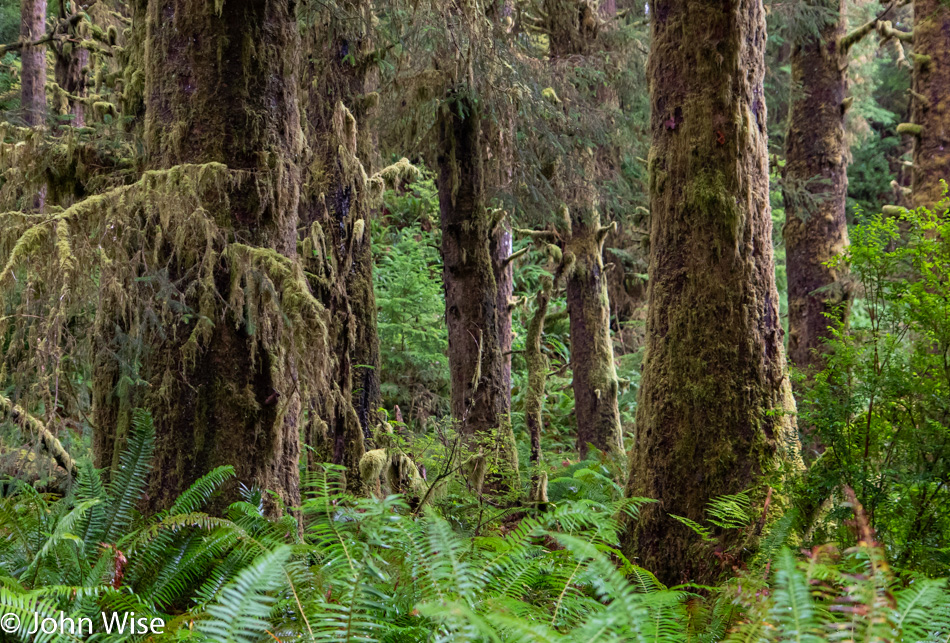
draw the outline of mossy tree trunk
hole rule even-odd
[[[67,16],[66,3],[61,3],[59,17],[70,38],[58,42],[53,46],[55,79],[58,86],[65,92],[66,112],[73,117],[69,124],[75,127],[85,126],[85,112],[83,103],[78,99],[85,95],[88,75],[90,71],[87,67],[90,61],[89,50],[84,47],[76,46],[76,41],[81,40],[82,35],[77,32],[76,25],[78,21],[78,7],[71,5]]]
[[[784,173],[784,196],[786,223],[783,232],[787,255],[789,327],[788,354],[790,362],[811,373],[823,366],[824,340],[830,337],[835,318],[840,320],[847,315],[851,291],[839,269],[829,267],[825,264],[845,249],[848,243],[846,214],[847,164],[844,117],[847,105],[847,50],[841,45],[844,34],[843,2],[839,0],[814,0],[814,4],[834,16],[817,34],[803,33],[794,41],[791,54],[792,87]]]
[[[21,87],[21,107],[24,124],[28,126],[39,126],[44,124],[47,112],[46,93],[46,44],[35,46],[23,46],[20,51],[21,65],[20,77]],[[47,4],[46,0],[21,0],[20,41],[26,43],[36,42],[46,35],[46,25],[45,21]]]
[[[913,206],[933,208],[943,197],[944,191],[941,180],[950,181],[950,41],[947,36],[950,31],[950,7],[939,0],[914,0],[913,52],[914,66],[911,117],[916,128],[911,129],[916,138],[913,150],[912,200]]]
[[[367,2],[345,3],[347,20],[336,20],[335,16],[320,14],[307,38],[312,52],[306,76],[308,90],[307,112],[308,137],[314,156],[309,164],[302,220],[311,239],[320,239],[311,255],[303,257],[311,273],[320,276],[314,287],[330,312],[331,393],[316,399],[307,440],[312,449],[311,460],[333,462],[348,467],[347,483],[355,492],[360,489],[359,462],[379,420],[378,411],[382,401],[379,384],[379,344],[376,326],[376,307],[373,287],[370,221],[371,211],[371,186],[367,180],[375,150],[367,116],[375,95],[370,90],[371,16]]]
[[[757,489],[785,442],[794,447],[795,436],[786,416],[771,413],[787,409],[789,399],[771,243],[764,74],[765,22],[762,0],[662,0],[654,5],[649,70],[652,103],[650,168],[651,236],[646,357],[639,397],[628,494],[656,499],[625,531],[623,550],[666,583],[714,581],[720,570],[714,553],[688,528],[668,515],[673,514],[704,524],[706,503],[719,495]]]
[[[530,491],[530,500],[538,502],[546,497],[546,478],[541,469],[543,458],[541,443],[544,425],[543,413],[549,362],[543,351],[544,328],[548,317],[548,310],[551,299],[557,292],[563,269],[563,263],[559,262],[554,268],[553,276],[542,275],[541,288],[536,297],[535,310],[527,329],[525,343],[525,359],[527,367],[527,389],[525,395],[525,418],[530,440],[530,464],[532,469]]]
[[[602,227],[594,185],[601,166],[587,158],[591,152],[587,142],[574,144],[573,158],[560,173],[555,182],[569,210],[570,236],[565,243],[565,252],[573,255],[565,280],[570,323],[572,384],[575,402],[577,448],[581,458],[587,457],[590,446],[614,455],[624,453],[618,401],[619,385],[615,366],[610,325],[610,308],[603,259],[603,243],[609,228]],[[550,57],[555,64],[589,55],[593,51],[602,23],[591,4],[572,0],[548,0],[545,7],[549,16]],[[608,96],[587,95],[585,91],[577,91],[578,100],[591,100],[594,104],[612,99]],[[583,110],[583,104],[567,105],[567,110]]]
[[[474,457],[469,478],[476,490],[504,496],[518,490],[518,460],[510,420],[510,407],[498,321],[499,296],[491,250],[491,236],[496,225],[486,203],[481,116],[473,101],[458,91],[451,95],[439,117],[438,181],[451,383],[452,413]]]
[[[577,428],[577,447],[581,457],[586,458],[590,444],[604,452],[616,455],[624,453],[618,401],[619,385],[615,364],[610,326],[610,311],[603,260],[603,242],[610,228],[601,226],[597,211],[578,203],[573,206],[571,218],[571,235],[565,251],[573,255],[573,266],[565,280],[570,323],[571,359]]]
[[[149,166],[161,172],[182,164],[225,164],[231,177],[225,203],[215,202],[214,220],[224,244],[283,266],[295,262],[301,173],[296,164],[302,148],[297,79],[300,42],[292,4],[270,0],[230,0],[220,5],[179,0],[148,0],[145,31],[145,145]],[[186,308],[205,310],[209,320],[163,325],[162,334],[142,354],[139,375],[146,383],[125,396],[114,380],[115,369],[104,368],[96,375],[97,464],[109,465],[126,438],[109,421],[124,425],[113,407],[141,406],[152,412],[156,431],[155,459],[148,491],[148,508],[163,509],[199,477],[218,465],[233,464],[239,482],[276,492],[284,505],[299,504],[299,438],[300,390],[309,390],[308,382],[300,382],[284,351],[267,338],[274,325],[267,319],[256,325],[252,311],[258,303],[247,298],[242,308],[218,301],[194,301],[189,297],[197,268],[181,256],[167,278],[180,289]],[[233,289],[234,267],[221,254],[213,270],[214,289],[221,294]],[[244,278],[256,283],[265,276],[252,270]],[[208,329],[199,336],[196,323]],[[224,497],[234,498],[236,485]]]

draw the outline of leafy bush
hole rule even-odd
[[[889,555],[901,565],[940,575],[950,570],[950,330],[950,228],[944,202],[941,215],[923,209],[906,212],[901,218],[873,217],[851,232],[852,245],[840,261],[848,266],[857,285],[863,311],[848,329],[839,328],[830,344],[827,368],[817,375],[801,408],[803,426],[813,426],[826,451],[811,469],[805,485],[807,519],[814,522],[814,538],[848,542],[847,510],[833,509],[823,515],[819,508],[822,501],[837,494],[842,483],[851,486],[867,510],[871,526],[880,534]]]

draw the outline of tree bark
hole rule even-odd
[[[21,106],[23,122],[27,126],[36,127],[45,123],[47,109],[46,98],[46,44],[36,46],[25,46],[20,50],[21,64]],[[25,42],[34,42],[46,35],[46,0],[21,0],[20,41]]]
[[[565,252],[573,255],[571,268],[564,274],[570,322],[572,384],[575,402],[577,448],[581,458],[586,458],[590,445],[615,456],[624,453],[618,401],[619,386],[614,359],[610,323],[610,309],[603,260],[603,244],[607,229],[601,227],[597,194],[593,184],[601,170],[601,164],[587,158],[590,153],[587,142],[573,143],[573,162],[560,171],[555,183],[569,210],[570,236],[565,243]],[[591,4],[570,0],[548,0],[545,7],[549,18],[550,57],[554,63],[592,54],[603,24]],[[591,94],[582,88],[576,91],[579,103],[584,99],[594,103],[616,101],[615,97]],[[580,103],[566,109],[582,110]],[[572,138],[578,133],[568,132]]]
[[[502,381],[509,410],[511,403],[511,378],[512,356],[512,317],[511,313],[514,290],[512,262],[507,261],[512,253],[512,231],[510,223],[507,218],[497,224],[491,236],[491,254],[497,290],[497,332],[502,359]]]
[[[56,82],[60,88],[73,97],[80,97],[85,96],[89,61],[89,50],[83,47],[76,46],[74,40],[81,40],[82,36],[78,33],[74,22],[68,26],[70,39],[58,43],[53,49],[55,55],[54,74]],[[66,97],[67,113],[73,117],[69,124],[74,127],[81,127],[85,125],[85,110],[82,102],[70,97]],[[71,16],[60,15],[61,20],[74,17],[76,9],[74,5]]]
[[[628,494],[656,499],[628,526],[623,541],[623,550],[669,585],[686,580],[711,584],[719,574],[716,558],[699,537],[669,514],[703,523],[706,504],[715,497],[755,488],[770,470],[781,447],[798,439],[786,416],[771,413],[788,409],[790,400],[774,276],[768,185],[766,110],[763,91],[765,22],[762,0],[662,0],[654,5],[649,73],[651,90],[653,146],[650,153],[651,243],[646,357],[640,391]]]
[[[604,272],[603,245],[608,228],[601,227],[599,215],[592,207],[583,214],[571,214],[571,236],[566,245],[566,252],[573,254],[573,266],[566,279],[567,299],[570,323],[572,384],[574,393],[577,425],[577,447],[581,458],[587,457],[590,444],[608,454],[619,455],[624,453],[618,401],[619,386],[614,359],[610,325],[610,311],[607,290],[607,277]],[[575,203],[575,212],[584,206]]]
[[[330,345],[332,394],[316,399],[307,438],[313,462],[333,462],[347,467],[347,486],[356,493],[360,490],[359,462],[380,420],[379,352],[373,284],[370,222],[372,201],[368,179],[375,150],[370,128],[365,125],[369,111],[371,19],[367,3],[357,2],[345,4],[347,20],[337,20],[331,15],[321,16],[308,39],[311,56],[306,76],[308,136],[314,154],[307,177],[302,220],[311,238],[325,239],[324,245],[304,257],[309,272],[321,277],[313,287],[330,312]]]
[[[541,468],[543,457],[541,441],[544,426],[543,413],[549,362],[543,351],[543,338],[550,300],[557,292],[564,264],[560,262],[554,269],[553,276],[542,275],[541,290],[537,293],[535,311],[527,328],[525,344],[525,359],[527,366],[527,389],[525,395],[525,417],[531,445],[530,460],[532,475],[530,488],[531,494],[530,500],[538,502],[546,499],[546,477]]]
[[[950,43],[946,35],[950,30],[950,9],[938,0],[914,0],[913,52],[914,66],[911,117],[913,123],[919,127],[913,150],[912,199],[914,207],[934,208],[945,195],[941,180],[950,180],[950,102],[946,99],[950,88]]]
[[[451,109],[444,109],[439,118],[438,182],[451,383],[452,413],[474,457],[469,479],[477,491],[485,491],[498,495],[512,494],[518,490],[518,458],[510,421],[510,408],[498,323],[499,295],[491,253],[491,236],[496,224],[486,206],[480,114],[471,100],[458,93],[451,96]]]
[[[784,170],[784,196],[786,223],[783,231],[786,250],[789,321],[788,357],[791,363],[809,372],[820,370],[823,365],[824,341],[830,337],[835,321],[846,318],[851,296],[850,289],[840,269],[828,267],[826,263],[842,252],[848,245],[846,213],[847,177],[847,154],[844,119],[846,109],[848,53],[840,44],[845,34],[842,0],[814,0],[814,4],[834,13],[836,18],[821,29],[820,34],[804,33],[794,42],[791,54],[792,90],[786,146],[786,164]]]
[[[226,260],[227,252],[240,248],[266,258],[264,263],[284,266],[296,261],[298,207],[301,177],[296,161],[303,147],[297,96],[299,36],[293,5],[269,0],[229,0],[218,7],[181,0],[148,0],[145,33],[145,144],[148,162],[158,176],[171,176],[184,164],[226,164],[229,177],[245,177],[226,184],[226,202],[214,201],[216,226],[224,244],[213,272],[214,290],[226,296],[233,287],[235,259]],[[218,465],[233,464],[239,482],[275,492],[281,502],[266,497],[271,511],[299,504],[299,439],[300,389],[308,390],[307,382],[299,382],[284,348],[275,347],[270,320],[257,327],[250,312],[219,302],[194,301],[191,284],[197,281],[188,257],[180,257],[169,279],[178,285],[190,309],[208,309],[213,327],[192,346],[193,357],[187,358],[194,325],[186,319],[163,327],[158,339],[149,343],[141,359],[140,377],[147,383],[123,398],[113,387],[116,370],[102,363],[96,377],[97,433],[108,433],[123,422],[109,406],[141,406],[152,412],[156,433],[155,460],[148,489],[148,510],[164,509],[196,479]],[[121,434],[96,437],[98,465],[109,465],[126,437]],[[237,485],[229,487],[224,500],[235,498]],[[256,306],[247,293],[246,307]]]

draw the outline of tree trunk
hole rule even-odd
[[[811,33],[802,34],[793,44],[791,62],[793,88],[786,142],[786,164],[784,170],[784,195],[786,222],[783,232],[787,256],[789,326],[788,355],[791,363],[811,373],[823,367],[824,340],[830,337],[835,318],[840,320],[847,315],[851,292],[840,270],[824,265],[848,246],[846,213],[847,175],[847,152],[844,121],[847,91],[847,53],[839,45],[844,35],[843,2],[839,0],[815,0],[814,4],[834,13],[838,17],[824,27],[818,37]]]
[[[577,448],[581,458],[587,457],[590,445],[613,455],[624,453],[618,401],[619,388],[610,329],[610,309],[603,260],[603,242],[609,228],[601,227],[596,191],[593,184],[601,173],[601,164],[588,160],[588,142],[573,142],[573,162],[560,172],[555,182],[568,208],[571,228],[564,250],[574,256],[565,278],[570,323],[572,384],[575,398]],[[548,0],[545,7],[549,16],[550,58],[556,63],[592,54],[602,23],[590,4],[571,0]],[[567,109],[582,110],[581,99],[594,103],[616,101],[616,96],[593,95],[583,88],[577,91],[578,103]]]
[[[322,240],[304,258],[309,272],[321,277],[314,287],[330,312],[330,380],[334,391],[316,399],[307,438],[313,463],[326,461],[347,466],[347,486],[356,493],[361,489],[359,462],[377,424],[381,397],[379,382],[379,343],[376,328],[376,308],[373,287],[370,221],[372,196],[366,174],[371,174],[370,159],[376,154],[369,128],[358,127],[367,121],[371,17],[366,3],[346,4],[348,20],[336,21],[333,16],[322,16],[308,40],[313,54],[307,72],[308,102],[308,139],[315,155],[309,164],[302,218],[311,239]]]
[[[21,107],[24,124],[32,127],[39,126],[45,123],[47,107],[46,102],[46,44],[37,46],[25,46],[20,50],[21,64]],[[45,21],[47,4],[46,0],[21,0],[21,13],[20,36],[21,42],[35,42],[47,34]]]
[[[513,266],[508,260],[512,253],[512,231],[510,223],[507,218],[497,224],[491,236],[491,254],[497,290],[496,316],[497,322],[497,332],[502,359],[502,380],[506,398],[506,403],[509,409],[511,404],[511,378],[512,356],[512,317],[511,312],[514,289],[513,278]]]
[[[563,262],[554,267],[553,277],[542,276],[541,290],[537,293],[535,310],[527,329],[525,344],[525,359],[527,366],[527,389],[525,395],[525,416],[531,444],[530,457],[531,472],[530,500],[537,502],[546,501],[546,476],[541,469],[543,458],[541,443],[543,428],[543,411],[549,362],[543,351],[543,335],[550,300],[557,292],[563,268]]]
[[[82,36],[78,34],[74,23],[68,27],[70,38],[57,44],[53,49],[55,56],[54,74],[57,85],[70,96],[65,97],[66,107],[65,112],[73,116],[69,124],[74,127],[81,127],[85,125],[85,112],[83,103],[71,97],[84,97],[86,89],[89,60],[89,50],[83,47],[76,46],[73,40],[81,40]],[[75,15],[76,8],[74,7],[72,16],[61,15],[59,19],[64,20]]]
[[[614,455],[624,454],[618,400],[619,385],[615,366],[610,328],[610,313],[603,259],[603,242],[610,227],[601,227],[597,211],[590,207],[584,215],[571,213],[571,236],[565,249],[575,257],[566,281],[567,299],[570,322],[571,358],[577,427],[577,447],[581,458],[586,458],[590,444],[604,452]],[[575,206],[575,212],[582,207]]]
[[[156,447],[147,503],[150,511],[164,508],[199,477],[218,465],[233,464],[239,482],[276,492],[281,502],[268,501],[271,511],[299,503],[299,418],[301,390],[308,391],[310,382],[297,375],[311,367],[290,357],[289,331],[281,331],[282,309],[264,318],[268,297],[255,289],[277,278],[267,272],[295,265],[297,215],[301,178],[296,164],[302,145],[297,96],[299,36],[292,4],[263,0],[230,0],[219,7],[180,0],[148,0],[145,36],[145,143],[149,165],[157,171],[144,179],[145,189],[164,181],[176,186],[176,176],[188,176],[185,164],[201,164],[209,174],[226,165],[225,199],[208,194],[222,246],[214,264],[210,285],[198,281],[193,257],[179,256],[167,278],[180,289],[185,305],[207,319],[164,324],[158,337],[146,344],[139,375],[148,383],[134,391],[134,404],[152,411],[156,433]],[[96,424],[98,433],[113,431],[109,420],[123,424],[108,405],[133,405],[113,388],[116,371],[98,363],[96,399],[100,402]],[[108,465],[126,437],[121,434],[96,438],[98,464]],[[163,243],[161,229],[146,231],[157,236],[156,257],[168,252],[175,223]],[[240,306],[226,296],[236,288],[236,281],[245,281]],[[238,487],[232,486],[224,498],[234,499]],[[241,274],[241,264],[253,261]],[[207,297],[209,288],[220,296]]]
[[[476,490],[501,495],[514,493],[519,489],[517,452],[512,431],[503,357],[498,331],[499,296],[491,253],[491,235],[496,223],[486,206],[480,115],[471,100],[455,93],[451,106],[440,115],[439,130],[438,176],[451,387],[452,413],[472,453],[477,456],[472,462],[470,480]]]
[[[950,43],[946,35],[950,30],[950,8],[938,0],[914,0],[913,52],[914,66],[911,119],[917,127],[913,152],[912,199],[914,207],[933,208],[943,198],[944,190],[940,180],[950,181],[950,105],[946,99],[950,86]]]
[[[798,440],[786,416],[772,413],[788,410],[789,399],[771,243],[765,98],[763,93],[765,22],[762,0],[693,1],[661,0],[653,8],[652,45],[649,64],[653,145],[650,156],[651,237],[646,358],[641,384],[628,495],[655,498],[659,503],[646,506],[624,534],[623,550],[665,583],[714,582],[720,570],[712,551],[686,526],[668,516],[672,513],[705,524],[705,505],[715,497],[755,488],[772,467],[780,447]]]

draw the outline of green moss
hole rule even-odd
[[[899,134],[909,135],[917,137],[921,136],[923,132],[923,128],[921,125],[912,123],[899,123],[896,128],[896,132]]]
[[[743,221],[734,191],[728,188],[724,173],[712,169],[704,169],[686,185],[684,192],[685,208],[715,226],[722,234],[716,235],[714,241],[719,253],[734,246],[737,241],[740,227]]]

